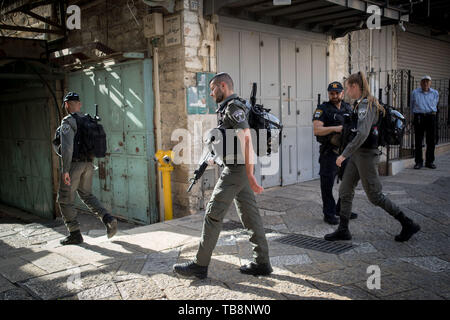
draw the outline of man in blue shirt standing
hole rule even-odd
[[[420,169],[423,165],[422,145],[424,136],[425,133],[426,137],[426,153],[425,166],[432,169],[436,168],[433,162],[435,158],[434,154],[435,150],[436,128],[436,119],[437,107],[439,99],[439,92],[431,87],[431,77],[427,75],[422,77],[420,84],[421,87],[413,90],[411,97],[411,109],[414,114],[415,147],[415,164],[414,169]]]

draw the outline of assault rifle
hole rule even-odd
[[[348,143],[351,141],[353,132],[355,131],[352,131],[352,121],[351,114],[345,113],[347,114],[343,114],[344,119],[343,126],[341,134],[341,139],[339,149],[339,155],[341,155]],[[337,174],[337,182],[338,184],[340,180],[342,180],[346,165],[347,165],[348,161],[348,159],[346,159],[342,162],[341,167],[338,167]]]
[[[194,177],[188,180],[192,182],[186,192],[190,192],[193,186],[201,177],[204,173],[209,164],[209,161],[213,160],[217,164],[223,168],[224,164],[222,160],[215,150],[213,143],[216,139],[214,135],[205,140],[206,146],[201,159],[199,163],[198,167],[194,172]]]

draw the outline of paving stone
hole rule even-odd
[[[181,286],[188,286],[194,281],[198,281],[188,278],[186,278],[180,277],[171,270],[165,273],[158,273],[149,275],[148,277],[155,282],[158,287],[165,292],[168,288],[171,288]],[[186,262],[182,260],[178,262]]]
[[[228,245],[226,246],[216,246],[213,251],[213,256],[225,255],[234,254],[238,254],[238,249],[237,245],[232,246]]]
[[[429,256],[431,257],[415,257],[405,258],[401,258],[399,259],[408,263],[414,264],[414,265],[431,272],[448,272],[450,269],[450,263],[446,261],[433,256]]]
[[[0,238],[9,236],[17,234],[19,232],[12,230],[6,230],[4,231],[0,231]]]
[[[262,218],[264,226],[264,227],[273,229],[272,228],[272,226],[277,225],[284,224],[284,222],[282,218],[282,216],[276,215],[272,215],[270,216],[263,216]]]
[[[269,200],[265,200],[258,202],[258,206],[259,208],[273,211],[281,211],[279,212],[285,211],[291,208],[294,208],[298,206],[298,200],[283,198],[284,199],[276,198],[272,198]]]
[[[291,272],[301,275],[314,275],[319,274],[324,272],[318,268],[316,264],[303,264],[299,265],[288,265],[284,267]]]
[[[35,300],[33,297],[24,290],[20,288],[16,288],[14,289],[2,292],[0,292],[0,300]]]
[[[86,266],[86,268],[81,268],[81,273],[80,278],[82,282],[82,286],[83,290],[101,286],[113,281],[121,265],[120,261],[119,263],[115,263],[99,267],[91,266]]]
[[[93,237],[97,237],[104,236],[105,234],[105,229],[99,229],[97,230],[90,230],[88,233],[89,236]]]
[[[313,280],[309,279],[310,282],[314,282],[314,286],[323,291],[328,291],[334,287],[353,284],[363,279],[367,279],[369,275],[366,272],[368,266],[362,264],[357,267],[347,268],[340,270],[336,270],[312,276]]]
[[[272,266],[276,266],[280,267],[289,265],[308,264],[312,263],[312,261],[309,257],[309,256],[305,254],[300,254],[302,255],[287,255],[270,257],[270,261]]]
[[[394,275],[389,275],[385,276],[381,275],[380,282],[380,289],[368,289],[367,285],[367,281],[355,283],[357,284],[355,285],[364,290],[365,290],[374,295],[381,298],[406,291],[412,290],[417,288],[417,286],[411,282],[398,277]]]
[[[20,248],[24,248],[28,246],[29,245],[29,241],[27,238],[22,236],[18,234],[14,234],[14,235],[3,237],[1,240],[3,244],[16,249]]]
[[[141,272],[147,259],[147,254],[140,257],[136,257],[126,261],[123,261],[114,276],[114,281],[124,281],[138,278],[142,278],[143,276]]]
[[[50,253],[46,251],[40,252],[22,256],[22,259],[26,260],[30,262],[36,266],[48,272],[48,273],[52,273],[72,268],[80,265],[62,256],[55,253]]]
[[[353,285],[349,285],[351,286],[344,286],[336,287],[330,290],[329,292],[333,293],[340,297],[344,300],[380,300],[376,296]]]
[[[17,288],[13,284],[6,279],[1,276],[0,277],[0,293],[3,292]]]
[[[145,275],[157,273],[164,273],[168,272],[172,270],[174,264],[177,263],[180,251],[180,247],[175,249],[173,249],[155,253],[149,254],[146,262],[141,272],[141,274]]]
[[[52,232],[42,233],[44,234],[34,235],[30,237],[29,238],[29,244],[32,245],[44,245],[49,242],[57,239],[61,239],[62,235],[60,233]]]
[[[164,292],[158,287],[154,281],[149,278],[142,279],[136,279],[128,281],[117,283],[117,286],[123,299],[126,300],[151,300],[164,298],[165,296]]]
[[[284,211],[276,211],[264,209],[259,209],[261,216],[278,216],[286,214],[286,212]]]
[[[266,233],[266,238],[268,242],[271,242],[276,240],[280,238],[285,236],[285,234],[275,231],[274,232]]]
[[[243,300],[286,300],[287,298],[282,292],[273,286],[273,281],[269,281],[265,278],[259,278],[249,280],[249,277],[253,277],[247,275],[247,281],[228,283],[227,284],[230,289],[222,293],[225,297],[226,300],[236,299]],[[220,295],[216,294],[217,299],[220,299]]]
[[[14,283],[32,278],[41,276],[47,273],[46,271],[22,259],[18,258],[12,258],[10,259],[5,259],[4,261],[0,261],[0,274],[11,282]]]
[[[236,236],[234,235],[226,235],[224,236],[220,236],[217,242],[216,247],[219,246],[235,246],[236,244]]]
[[[391,257],[401,257],[414,256],[418,254],[409,244],[405,243],[399,243],[392,240],[378,240],[370,242],[375,248],[386,256]]]
[[[338,255],[326,253],[321,252],[313,250],[305,249],[305,253],[309,256],[314,263],[333,263],[342,264],[342,260],[340,259]]]
[[[23,283],[23,285],[35,295],[44,300],[51,300],[68,296],[72,296],[77,293],[83,290],[82,285],[79,285],[78,278],[70,271],[66,270],[60,272],[42,276],[40,277],[34,278]]]
[[[443,298],[429,291],[428,291],[421,289],[415,289],[413,290],[404,292],[397,294],[396,294],[389,296],[383,297],[383,299],[390,300],[443,300]]]
[[[270,287],[270,291],[276,292],[282,295],[286,298],[290,300],[318,299],[330,299],[329,295],[318,289],[312,284],[298,275],[288,271],[286,272],[281,272],[277,274],[273,274],[269,277],[265,278],[265,281],[269,283]]]
[[[195,240],[199,241],[200,234],[196,230],[179,228],[175,226],[169,226],[170,229],[162,231],[153,231],[146,234],[142,233],[138,234],[118,237],[114,241],[115,244],[119,241],[128,247],[132,248],[143,253],[149,253],[178,247],[190,241]]]
[[[78,301],[79,300],[96,300],[105,299],[111,297],[116,297],[120,294],[116,286],[116,284],[111,282],[98,287],[90,288],[92,289],[85,290],[77,294]]]

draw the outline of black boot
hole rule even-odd
[[[358,215],[357,213],[351,212],[350,219],[350,220],[357,219]],[[340,217],[340,212],[338,212],[337,211],[336,216]]]
[[[83,243],[83,239],[81,234],[79,230],[72,232],[69,233],[71,234],[59,242],[61,243],[59,244],[66,245],[77,245]]]
[[[344,240],[351,240],[352,238],[348,228],[349,219],[342,217],[341,216],[340,221],[338,228],[334,233],[328,234],[324,236],[324,239],[329,241]]]
[[[421,229],[419,225],[415,223],[409,218],[405,216],[403,212],[401,212],[394,218],[396,219],[401,223],[402,227],[400,234],[395,236],[395,241],[402,242],[407,241],[416,233]]]
[[[260,263],[258,264],[254,262],[252,262],[248,264],[240,267],[240,272],[246,274],[255,275],[253,276],[264,275],[268,275],[274,271],[269,263],[264,263],[266,264]]]
[[[107,233],[107,237],[108,239],[112,237],[116,234],[117,230],[117,219],[112,216],[109,214],[105,214],[102,220],[106,227]]]
[[[173,271],[178,274],[185,277],[189,277],[194,276],[200,279],[205,279],[207,276],[208,267],[202,266],[197,265],[194,261],[184,263],[176,264],[173,267]]]
[[[323,220],[327,223],[331,225],[335,225],[339,224],[339,219],[334,216],[330,215],[325,215]]]

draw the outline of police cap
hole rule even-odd
[[[64,98],[63,102],[72,101],[80,101],[79,96],[77,93],[73,92],[68,92]]]
[[[337,81],[333,82],[332,82],[328,85],[328,89],[326,90],[331,91],[341,92],[343,91],[343,87],[341,83]]]

